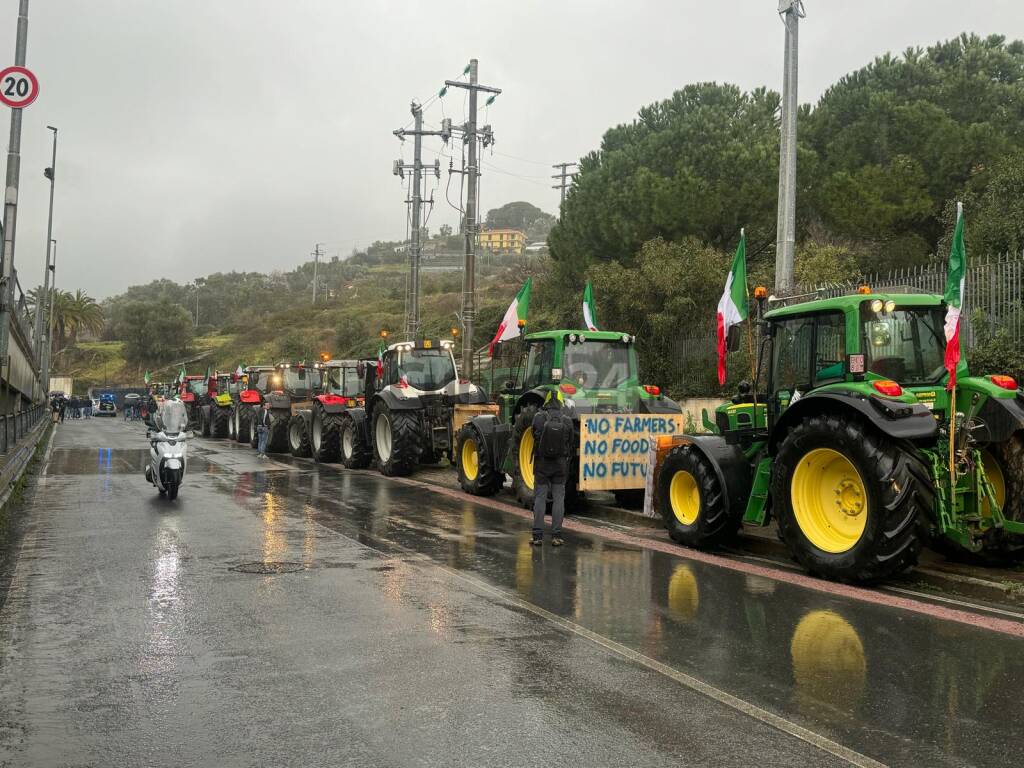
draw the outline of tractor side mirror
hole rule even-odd
[[[516,387],[516,381],[510,378],[505,380],[502,384],[502,392],[509,392],[513,391]]]
[[[306,372],[304,368],[299,368],[298,371],[298,378],[301,382],[306,380]]]
[[[729,329],[726,340],[728,352],[737,352],[740,348],[740,342],[741,330],[738,325],[732,325]]]

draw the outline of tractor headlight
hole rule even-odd
[[[627,334],[622,334],[622,340],[625,344],[630,342],[630,336]]]
[[[896,303],[892,300],[890,300],[885,303],[885,312],[890,313],[894,312],[896,307]]]
[[[877,314],[883,311],[884,305],[883,301],[880,299],[876,299],[872,301],[871,306],[872,311]]]
[[[570,343],[576,343],[577,339],[577,335],[574,333],[569,335],[569,339]]]

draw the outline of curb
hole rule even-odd
[[[8,455],[0,473],[0,510],[6,507],[14,491],[29,465],[43,435],[51,422],[47,419],[43,419],[37,427]],[[51,434],[51,444],[55,429]]]

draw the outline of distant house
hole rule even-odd
[[[479,237],[480,247],[498,255],[522,255],[526,244],[526,236],[524,232],[516,229],[491,229],[481,231]]]

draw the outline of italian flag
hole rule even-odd
[[[949,260],[947,284],[944,295],[944,300],[947,306],[944,328],[946,343],[944,364],[950,376],[946,389],[952,391],[956,385],[956,370],[961,357],[960,344],[961,310],[964,293],[966,270],[966,253],[964,241],[964,221],[962,203],[958,201],[956,225]]]
[[[240,362],[233,373],[233,381],[237,382],[241,379],[244,374],[244,366]]]
[[[532,277],[526,281],[509,306],[489,346],[489,356],[493,356],[494,348],[497,343],[518,337],[526,323],[532,283]]]
[[[583,299],[583,313],[585,325],[589,331],[597,331],[596,318],[596,308],[594,300],[592,284],[588,279],[586,284]]]
[[[384,354],[386,350],[383,342],[379,343],[376,368],[377,374],[377,378],[380,379],[383,377],[384,365],[383,360]]]
[[[145,373],[144,378],[144,383],[148,385],[150,383],[151,379],[151,375],[149,370],[148,369]]]
[[[184,366],[181,366],[178,376],[178,384],[184,381],[186,376],[186,372]]]
[[[731,327],[747,319],[748,313],[745,254],[745,233],[742,229],[740,240],[717,311],[718,375],[720,385],[724,385],[726,380],[726,362],[728,333]]]

